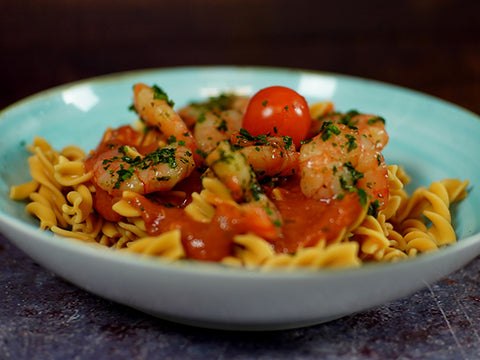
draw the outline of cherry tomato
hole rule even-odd
[[[259,91],[251,98],[247,107],[242,126],[251,134],[255,136],[267,134],[282,136],[290,136],[297,148],[305,138],[311,125],[311,118],[308,105],[304,97],[293,90],[289,88],[281,86],[271,86],[263,89]]]

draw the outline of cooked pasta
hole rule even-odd
[[[28,148],[32,154],[28,160],[32,180],[11,187],[10,197],[15,200],[26,200],[26,212],[39,219],[39,227],[59,235],[97,244],[127,252],[173,260],[186,259],[217,261],[224,265],[267,270],[305,268],[311,269],[357,267],[364,263],[397,261],[455,243],[456,237],[452,222],[451,204],[467,197],[468,180],[446,179],[415,189],[410,196],[404,188],[411,180],[401,166],[385,164],[380,151],[386,143],[383,127],[377,127],[378,117],[351,112],[343,115],[333,112],[332,102],[311,105],[313,136],[296,150],[287,136],[252,135],[240,127],[239,131],[215,130],[216,144],[205,142],[205,149],[214,149],[207,153],[199,147],[195,152],[195,136],[190,137],[191,127],[201,122],[201,117],[213,110],[218,117],[234,116],[225,123],[233,123],[243,113],[233,104],[246,102],[234,98],[226,110],[213,102],[178,112],[190,117],[184,122],[165,99],[150,98],[149,87],[137,89],[135,102],[149,101],[169,111],[168,118],[153,119],[139,111],[143,128],[124,127],[107,130],[99,147],[88,155],[74,144],[57,152],[45,139],[36,137]],[[355,152],[358,147],[374,159],[368,167],[359,160]],[[272,163],[272,159],[286,159],[280,165]],[[375,124],[375,130],[370,132],[365,124]],[[178,122],[169,130],[165,130],[171,122]],[[344,146],[337,146],[339,141],[346,141]]]

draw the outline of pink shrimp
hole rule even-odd
[[[383,157],[376,144],[357,130],[343,124],[325,121],[320,128],[320,132],[307,143],[302,146],[300,150],[299,165],[301,178],[300,183],[302,192],[308,197],[327,201],[331,199],[342,197],[348,192],[356,192],[359,196],[361,201],[365,206],[372,202],[376,208],[382,208],[386,205],[388,198],[388,181],[387,168]]]
[[[385,121],[382,117],[366,114],[362,114],[354,110],[352,110],[344,114],[336,112],[331,112],[314,119],[309,134],[311,138],[320,132],[324,122],[329,121],[338,124],[343,124],[369,138],[371,142],[375,144],[377,150],[382,150],[388,142],[389,138],[388,134],[385,129]]]
[[[201,161],[199,155],[195,155],[196,145],[192,135],[183,121],[173,109],[173,104],[162,90],[156,86],[152,87],[142,84],[135,84],[134,89],[134,105],[137,112],[145,123],[153,131],[145,132],[139,132],[128,126],[113,130],[107,130],[100,144],[87,161],[86,167],[93,171],[93,181],[96,186],[111,195],[116,194],[120,191],[128,190],[143,194],[159,191],[167,191],[171,189],[182,180],[189,176],[195,167],[195,160]]]
[[[193,134],[199,149],[205,156],[215,149],[220,142],[229,139],[232,133],[241,130],[244,113],[248,102],[248,98],[243,96],[222,94],[216,97],[211,97],[208,101],[200,103],[192,103],[185,107],[179,110],[179,114],[188,126],[193,129]]]
[[[166,191],[170,190],[179,182],[190,175],[195,166],[192,153],[186,146],[182,146],[176,143],[160,147],[153,151],[144,155],[138,153],[136,149],[127,145],[111,145],[108,150],[98,153],[92,163],[93,179],[97,186],[111,194],[117,191],[123,191],[127,190],[142,194],[146,194],[158,191]]]
[[[201,161],[200,157],[196,154],[197,144],[192,134],[183,120],[173,108],[173,103],[162,89],[157,86],[151,87],[141,83],[134,84],[134,106],[136,111],[144,122],[149,126],[155,127],[161,132],[174,141],[185,145],[194,155],[196,162]]]
[[[291,138],[286,136],[282,137],[268,136],[252,136],[245,130],[241,128],[241,131],[233,133],[230,140],[233,145],[237,147],[244,156],[259,178],[266,176],[279,177],[294,175],[298,172],[298,160],[299,154],[296,150]]]
[[[210,97],[207,101],[201,102],[193,102],[178,110],[179,117],[180,116],[189,128],[193,128],[198,122],[202,122],[206,113],[215,113],[220,114],[222,111],[233,110],[241,114],[244,114],[249,101],[249,97],[232,94],[221,94],[214,97]]]

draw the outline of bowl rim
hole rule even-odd
[[[57,92],[69,89],[70,88],[87,84],[92,82],[99,83],[145,74],[178,71],[212,70],[233,71],[270,71],[287,72],[297,74],[306,74],[314,76],[328,76],[353,81],[369,83],[373,85],[384,86],[396,90],[405,92],[417,96],[425,97],[435,101],[441,102],[468,113],[477,118],[480,122],[480,115],[467,108],[450,101],[423,91],[418,90],[404,86],[376,79],[330,71],[308,69],[299,67],[289,67],[258,65],[178,65],[180,66],[154,67],[128,70],[102,74],[83,78],[56,85],[33,93],[15,101],[0,110],[0,118],[5,113],[25,103],[36,100],[40,98],[50,96]]]
[[[237,268],[216,263],[207,263],[193,260],[169,261],[156,257],[148,257],[131,253],[121,253],[111,248],[100,246],[92,246],[80,240],[62,237],[50,234],[37,228],[31,223],[25,222],[7,213],[0,209],[0,231],[7,227],[16,231],[20,231],[32,237],[69,251],[79,252],[84,255],[101,257],[106,260],[125,263],[129,265],[148,268],[153,267],[159,270],[174,270],[189,273],[223,276],[228,276],[254,278],[319,278],[335,276],[358,276],[389,269],[395,271],[419,263],[435,262],[475,246],[480,246],[480,232],[474,233],[460,239],[454,244],[449,245],[435,252],[420,254],[412,258],[403,259],[397,262],[379,263],[367,263],[355,268],[325,269],[278,269],[265,271],[260,269]],[[70,88],[92,83],[116,82],[120,79],[153,73],[157,73],[177,71],[213,70],[230,71],[251,71],[256,72],[269,71],[288,72],[296,74],[304,74],[316,76],[326,76],[340,78],[356,82],[363,82],[374,85],[387,87],[393,90],[405,92],[415,96],[419,96],[449,105],[480,121],[480,116],[470,110],[438,97],[419,91],[394,84],[372,79],[332,72],[297,68],[266,66],[234,65],[201,65],[199,66],[179,66],[138,69],[111,73],[82,79],[54,86],[27,96],[11,104],[0,110],[0,119],[9,112],[15,109],[57,94]],[[8,239],[14,243],[8,236],[4,235]]]

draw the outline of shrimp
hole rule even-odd
[[[183,144],[195,155],[197,146],[192,134],[183,120],[173,108],[174,103],[170,100],[163,90],[156,86],[150,87],[142,83],[134,84],[134,106],[136,111],[140,117],[148,126],[155,127],[161,132],[175,142]]]
[[[269,176],[274,177],[289,176],[298,173],[298,160],[299,154],[296,150],[291,138],[287,136],[279,137],[263,135],[257,136],[253,136],[244,129],[232,134],[231,139],[231,143],[238,148],[240,152],[244,155],[247,161],[259,177]]]
[[[325,121],[320,129],[319,134],[303,145],[300,150],[299,162],[301,190],[305,196],[319,200],[329,201],[331,199],[343,197],[347,192],[356,192],[360,198],[360,202],[364,205],[372,204],[375,208],[380,209],[385,207],[388,199],[388,180],[387,167],[377,145],[358,131],[344,124]]]
[[[146,194],[158,191],[166,191],[170,190],[179,182],[190,175],[195,166],[192,152],[185,146],[176,143],[160,147],[153,151],[144,155],[140,154],[135,148],[127,145],[112,145],[108,150],[98,153],[95,157],[92,168],[93,172],[93,179],[96,185],[107,192],[111,195],[117,191],[124,191],[128,190],[141,194]]]
[[[204,115],[209,112],[219,113],[228,110],[234,110],[244,115],[250,97],[241,96],[232,94],[221,94],[215,97],[210,97],[208,101],[202,102],[193,102],[182,108],[178,111],[179,115],[187,125],[189,128],[193,128],[198,121],[202,121]]]
[[[197,121],[197,122],[194,128],[194,137],[198,144],[199,149],[204,153],[207,154],[214,150],[221,141],[229,139],[233,132],[240,130],[242,124],[243,114],[240,113],[233,110],[225,110],[220,113],[210,112],[205,113],[202,121]]]
[[[183,121],[173,109],[173,104],[162,90],[156,86],[152,87],[142,84],[135,84],[134,89],[134,105],[135,109],[150,131],[137,131],[128,126],[106,132],[99,146],[90,156],[86,164],[87,168],[93,171],[93,181],[96,186],[112,196],[119,192],[127,190],[142,194],[170,190],[179,182],[189,176],[195,167],[196,162],[195,153],[196,145],[192,135]]]
[[[344,114],[336,112],[332,112],[325,114],[313,119],[312,125],[309,132],[309,137],[312,137],[318,134],[321,130],[324,122],[329,121],[338,124],[343,124],[369,138],[371,142],[375,144],[376,149],[380,151],[385,147],[388,142],[389,138],[388,134],[385,129],[385,121],[382,117],[366,114],[362,114],[355,110],[352,110]]]
[[[206,155],[213,151],[221,141],[228,140],[233,132],[239,131],[242,125],[243,117],[249,98],[235,95],[227,95],[223,94],[216,97],[209,98],[209,101],[202,103],[193,103],[179,110],[179,114],[188,126],[193,129],[193,135],[198,145],[199,151]]]
[[[273,240],[280,237],[281,226],[282,222],[280,213],[274,204],[263,191],[254,174],[242,153],[234,149],[228,141],[222,141],[218,147],[207,156],[206,161],[215,176],[227,186],[231,192],[233,199],[240,204],[241,209],[248,220],[250,230],[254,232],[258,235],[268,240]]]

